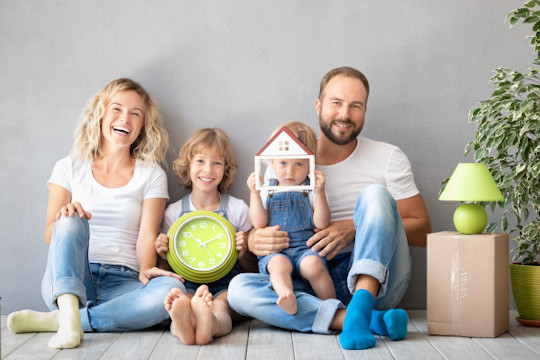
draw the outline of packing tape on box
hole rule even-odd
[[[452,268],[451,273],[451,297],[452,309],[451,307],[452,315],[452,328],[456,333],[461,334],[462,321],[461,323],[462,315],[462,303],[469,294],[469,274],[467,270],[463,268],[461,252],[461,246],[460,248],[460,254],[453,254],[451,264]]]

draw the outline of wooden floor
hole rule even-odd
[[[406,340],[394,342],[385,337],[378,337],[376,347],[368,350],[354,351],[342,350],[335,335],[307,334],[280,330],[255,320],[245,321],[235,326],[232,333],[205,346],[185,346],[163,327],[139,332],[111,333],[87,333],[81,346],[75,349],[57,350],[48,348],[46,343],[53,334],[47,333],[12,334],[6,327],[6,315],[1,316],[1,358],[6,360],[23,359],[110,359],[114,360],[129,359],[163,359],[167,360],[180,359],[270,359],[274,360],[299,359],[454,359],[462,360],[476,359],[540,359],[540,328],[526,327],[520,325],[514,320],[517,315],[514,311],[510,311],[511,321],[511,331],[495,339],[458,337],[427,336],[426,312],[421,310],[409,311],[410,320]]]

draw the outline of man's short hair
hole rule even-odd
[[[329,71],[327,74],[325,74],[320,83],[320,89],[318,97],[319,100],[322,100],[324,96],[324,91],[329,81],[333,78],[340,75],[342,76],[356,78],[362,82],[365,87],[366,91],[366,102],[369,95],[369,90],[370,90],[368,81],[365,75],[361,72],[351,67],[341,67]]]

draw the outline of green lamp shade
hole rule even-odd
[[[483,201],[503,201],[504,199],[485,164],[469,163],[459,163],[446,186],[440,195],[439,200],[448,201],[466,201],[470,202]],[[458,207],[454,215],[454,225],[459,232],[465,234],[472,234],[481,233],[484,229],[487,223],[487,215],[483,207],[477,204],[466,203]]]
[[[440,196],[438,200],[449,201],[500,201],[504,200],[502,195],[485,164],[469,163],[459,163],[449,181]]]

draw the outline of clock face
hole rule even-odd
[[[167,259],[173,270],[187,280],[198,283],[209,283],[224,277],[236,264],[238,253],[235,248],[235,230],[228,220],[214,212],[201,210],[185,214],[175,221],[168,232],[169,242],[169,251],[167,255]]]
[[[201,271],[210,271],[222,265],[228,257],[231,250],[232,243],[230,235],[225,226],[219,220],[204,216],[198,216],[188,220],[179,228],[175,242],[176,252],[181,262],[186,266],[194,270]]]

